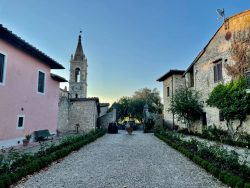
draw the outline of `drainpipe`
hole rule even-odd
[[[173,89],[173,74],[172,77],[172,102],[173,100],[173,92],[174,94]],[[174,112],[173,115],[173,122],[172,129],[174,129]]]

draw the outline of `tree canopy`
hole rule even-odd
[[[143,109],[146,103],[148,105],[149,109],[150,112],[155,113],[162,113],[163,108],[163,104],[161,102],[161,98],[159,94],[159,92],[156,88],[152,89],[144,88],[136,91],[134,93],[131,97],[124,97],[120,98],[117,102],[113,103],[111,107],[116,108],[117,112],[117,119],[122,121],[125,117],[129,117],[142,121],[143,117]]]
[[[242,124],[245,120],[250,108],[250,95],[246,93],[247,85],[247,79],[243,77],[240,77],[239,79],[229,82],[231,83],[223,84],[218,84],[213,90],[210,94],[208,100],[207,99],[207,104],[213,107],[217,107],[220,111],[224,117],[227,123],[228,131],[229,135],[233,138]],[[234,120],[239,120],[240,122],[238,126],[237,125],[236,130],[233,129],[232,122]]]
[[[169,111],[173,114],[176,115],[178,120],[181,121],[183,120],[187,126],[188,130],[190,131],[191,126],[192,122],[199,119],[203,111],[203,109],[202,111],[203,105],[199,99],[200,97],[198,92],[194,90],[193,90],[186,87],[176,90],[176,91],[175,95],[174,95],[169,108],[168,111]]]

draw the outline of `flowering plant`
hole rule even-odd
[[[26,139],[29,141],[30,140],[32,135],[30,134],[26,134],[25,136],[25,140]]]

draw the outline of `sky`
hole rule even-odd
[[[100,101],[112,103],[123,96],[131,96],[135,91],[146,87],[151,89],[156,88],[160,91],[161,98],[163,93],[162,82],[155,81],[171,69],[180,69],[184,70],[188,67],[224,21],[222,19],[218,20],[218,15],[215,10],[224,8],[226,17],[229,17],[240,12],[250,9],[250,0],[128,0],[21,0],[0,0],[0,24],[6,27],[14,33],[40,50],[64,66],[66,70],[61,70],[51,71],[69,80],[69,63],[70,57],[75,51],[79,33],[82,29],[82,41],[84,52],[88,60],[88,81],[87,97],[99,97]],[[62,83],[61,88],[65,87]]]

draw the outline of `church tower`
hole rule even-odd
[[[83,51],[81,40],[81,35],[79,35],[77,47],[74,55],[75,56],[71,55],[70,66],[70,71],[69,88],[70,98],[86,98],[87,96],[87,59]]]

